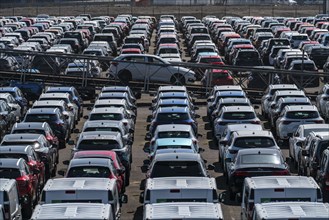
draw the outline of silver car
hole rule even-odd
[[[324,118],[326,115],[326,103],[328,103],[329,99],[329,85],[328,83],[324,85],[321,91],[317,97],[316,98],[316,104],[319,110],[319,111]]]
[[[189,84],[193,83],[196,79],[195,74],[192,70],[182,67],[178,66],[174,66],[167,61],[160,57],[154,55],[144,54],[125,54],[117,57],[112,61],[110,66],[109,71],[110,78],[118,79],[124,83],[128,83],[131,81],[143,81],[147,78],[151,82],[163,82],[175,84]]]

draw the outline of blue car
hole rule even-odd
[[[193,129],[195,134],[198,134],[198,124],[195,118],[188,107],[160,107],[156,112],[152,121],[151,122],[149,130],[152,136],[153,136],[155,130],[158,125],[165,124],[189,124],[191,125]]]
[[[22,91],[17,87],[0,87],[0,93],[9,93],[14,97],[17,102],[17,104],[19,104],[21,108],[21,115],[24,115],[26,112],[28,108],[28,101],[25,97]]]

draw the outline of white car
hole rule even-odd
[[[282,140],[287,140],[291,134],[295,132],[300,124],[323,124],[324,122],[323,118],[320,115],[316,107],[314,106],[309,106],[299,105],[291,106],[287,105],[283,110],[276,122],[276,133],[278,137]]]
[[[329,100],[329,85],[328,83],[324,85],[321,91],[317,97],[316,98],[316,104],[322,116],[326,116],[326,104]]]
[[[117,57],[112,61],[110,67],[109,72],[110,78],[120,79],[124,83],[128,83],[131,81],[144,81],[146,77],[151,82],[163,82],[175,84],[189,84],[193,83],[196,79],[195,74],[192,70],[182,67],[178,66],[173,66],[167,61],[158,56],[146,54],[125,54]]]
[[[294,133],[289,139],[289,155],[293,160],[293,161],[297,163],[302,149],[303,149],[303,145],[305,144],[306,138],[310,133],[311,132],[322,132],[329,131],[329,124],[301,124]]]

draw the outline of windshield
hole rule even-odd
[[[92,121],[95,120],[122,120],[123,118],[122,114],[118,114],[112,113],[113,114],[105,113],[101,113],[99,114],[91,114],[90,119],[88,119]]]
[[[286,114],[286,118],[293,119],[305,119],[318,118],[319,116],[318,112],[316,111],[294,111],[290,112],[287,112]]]
[[[15,179],[21,177],[21,174],[19,169],[11,168],[0,168],[0,178],[13,179]]]
[[[107,140],[99,139],[101,140],[94,139],[96,140],[85,140],[81,141],[77,147],[80,150],[108,150],[119,149],[121,148],[119,143],[115,140]]]
[[[46,132],[44,130],[34,129],[17,129],[15,130],[11,133],[16,134],[20,134],[29,133],[38,134],[42,134],[46,136]]]
[[[151,178],[164,177],[170,177],[189,176],[196,176],[203,177],[204,173],[200,164],[196,161],[160,161],[155,163],[152,170]]]
[[[264,137],[240,137],[242,138],[237,138],[234,143],[235,148],[236,147],[243,148],[255,148],[270,147],[275,146],[275,144],[272,138]]]
[[[28,162],[29,160],[27,155],[25,154],[15,153],[11,153],[5,152],[7,153],[0,153],[0,159],[3,158],[13,158],[18,159],[23,158],[24,160]]]
[[[110,176],[110,171],[108,167],[94,166],[88,166],[84,167],[72,167],[68,172],[67,177],[92,177],[109,178]]]
[[[280,156],[271,154],[247,154],[241,156],[241,163],[244,164],[274,164],[278,165],[282,163]]]
[[[157,121],[165,121],[169,122],[175,120],[189,120],[189,115],[186,113],[159,113],[157,117]]]
[[[237,120],[254,119],[255,117],[255,113],[253,112],[228,112],[223,114],[223,119],[232,120]]]

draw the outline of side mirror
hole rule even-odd
[[[122,195],[120,200],[122,201],[120,202],[125,204],[128,203],[128,196],[125,194]]]
[[[216,167],[212,164],[208,164],[207,169],[210,170],[214,170],[215,168]]]
[[[73,140],[69,140],[67,143],[70,145],[74,145],[74,141]]]
[[[139,198],[139,202],[143,204],[144,202],[144,192],[141,192]]]
[[[90,117],[86,115],[82,117],[85,119],[88,119]]]
[[[66,175],[65,174],[65,171],[63,170],[59,170],[57,173],[62,176]]]

